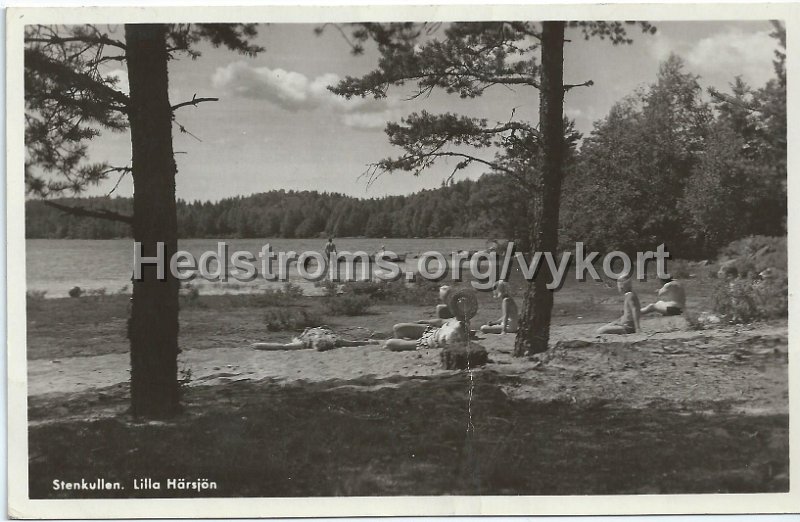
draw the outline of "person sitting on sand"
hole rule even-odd
[[[386,341],[384,347],[392,351],[414,350],[420,348],[439,348],[452,344],[463,342],[472,335],[467,326],[466,322],[476,314],[478,306],[474,290],[468,289],[455,290],[450,287],[444,286],[440,294],[453,317],[446,320],[431,320],[426,323],[401,323],[394,325],[394,338]]]
[[[501,307],[502,313],[500,320],[496,321],[491,321],[480,328],[481,332],[487,334],[496,334],[515,333],[518,328],[519,315],[518,308],[514,300],[510,297],[510,293],[508,285],[505,281],[499,281],[495,287],[494,297],[502,299],[502,303]]]
[[[617,287],[620,294],[624,294],[623,315],[617,320],[601,327],[597,331],[598,334],[629,334],[640,330],[639,320],[640,312],[640,303],[638,297],[632,288],[632,280],[629,275],[618,279],[617,283]]]
[[[664,284],[658,292],[659,301],[649,304],[640,310],[640,314],[645,315],[653,312],[657,312],[665,316],[680,315],[685,308],[685,304],[686,298],[683,286],[677,281],[671,278],[661,279]]]
[[[378,344],[378,341],[372,340],[355,341],[343,339],[330,329],[326,327],[316,327],[312,328],[306,328],[300,336],[296,337],[289,343],[271,343],[265,342],[253,343],[253,349],[273,351],[284,350],[315,349],[318,351],[326,351],[335,348],[353,346],[360,346],[372,344]]]
[[[439,290],[439,297],[441,304],[436,305],[436,314],[437,318],[433,319],[426,319],[415,321],[415,323],[400,323],[403,324],[430,325],[440,327],[449,319],[453,318],[453,312],[448,308],[447,302],[453,290],[453,288],[447,285],[442,285]],[[396,334],[395,337],[399,337]]]

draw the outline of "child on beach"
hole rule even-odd
[[[632,280],[629,275],[620,278],[617,282],[617,286],[619,293],[624,295],[623,311],[623,315],[617,320],[601,327],[597,331],[598,334],[630,334],[640,330],[640,326],[639,322],[640,316],[640,303],[638,297],[632,288]]]
[[[499,281],[495,287],[494,297],[502,299],[502,315],[499,321],[491,321],[480,328],[481,332],[487,334],[496,334],[515,333],[518,328],[518,323],[519,315],[518,308],[514,300],[510,297],[510,293],[508,285],[505,281]]]

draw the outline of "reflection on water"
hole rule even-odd
[[[68,240],[28,239],[26,243],[26,276],[27,290],[46,291],[46,297],[66,297],[69,289],[75,286],[88,290],[105,288],[108,293],[130,292],[133,261],[133,243],[131,239],[111,240]],[[342,238],[336,240],[337,251],[364,251],[370,254],[377,252],[382,247],[398,254],[408,254],[408,259],[397,264],[402,271],[417,271],[418,254],[435,250],[449,256],[451,252],[462,250],[477,250],[486,248],[487,240],[478,238],[456,239],[394,239]],[[273,252],[285,252],[324,251],[325,240],[319,239],[226,239],[229,255],[237,251],[247,251],[257,256],[264,244],[269,243]],[[282,287],[283,283],[267,281],[260,276],[251,282],[242,282],[232,278],[226,282],[196,279],[191,282],[202,294],[249,293]],[[203,252],[217,251],[217,240],[193,239],[179,241],[179,249],[189,251],[198,259]],[[321,290],[298,274],[295,266],[288,272],[288,281],[300,285],[306,295],[320,294]],[[429,267],[435,268],[437,262],[433,261]],[[255,267],[260,271],[260,260]],[[311,261],[309,271],[315,266]],[[209,268],[216,268],[213,261]]]

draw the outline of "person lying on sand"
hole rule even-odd
[[[384,343],[384,348],[393,351],[408,351],[422,349],[442,348],[449,345],[465,342],[470,334],[467,329],[466,323],[455,318],[448,320],[440,327],[410,323],[395,325],[395,338],[389,339]],[[407,328],[411,326],[420,327],[423,330]],[[396,338],[401,334],[404,338]]]
[[[300,336],[296,337],[289,343],[271,343],[265,342],[253,343],[253,349],[273,351],[284,350],[315,349],[318,351],[326,351],[335,348],[353,346],[360,346],[372,344],[378,344],[378,341],[372,340],[355,341],[343,339],[330,329],[326,327],[316,327],[312,328],[306,328]]]
[[[649,304],[640,310],[640,314],[645,315],[653,312],[657,312],[665,316],[680,315],[685,308],[685,302],[686,298],[684,288],[678,281],[668,278],[661,281],[665,283],[658,292],[659,301]]]
[[[477,313],[477,299],[474,290],[468,289],[455,290],[450,287],[444,286],[440,289],[440,295],[452,317],[446,320],[432,320],[426,323],[401,323],[394,325],[394,338],[386,341],[384,347],[392,351],[414,350],[420,348],[440,348],[450,344],[463,342],[472,335],[466,323],[470,319]]]
[[[510,296],[510,291],[508,285],[505,281],[499,281],[495,287],[494,297],[502,299],[502,315],[499,321],[491,321],[480,328],[481,332],[487,334],[496,334],[515,333],[518,328],[519,313],[518,308],[514,300]]]
[[[629,275],[617,281],[617,287],[620,294],[624,294],[623,315],[617,320],[601,327],[597,331],[598,334],[629,334],[640,330],[639,320],[640,312],[640,303],[637,295],[632,289],[632,280]]]

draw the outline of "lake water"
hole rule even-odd
[[[109,293],[121,291],[130,292],[133,261],[133,241],[129,239],[109,240],[70,240],[28,239],[26,243],[26,275],[27,291],[46,291],[46,298],[66,297],[70,288],[78,286],[85,290],[105,289]],[[429,251],[438,251],[449,257],[451,252],[462,250],[479,250],[487,247],[487,240],[478,238],[456,239],[396,239],[340,238],[335,241],[338,251],[355,251],[362,250],[368,253],[376,252],[382,245],[388,250],[400,254],[410,254],[406,262],[397,264],[401,270],[417,272],[417,254]],[[315,239],[227,239],[229,254],[239,250],[251,252],[256,256],[264,244],[269,243],[273,252],[282,252],[324,251],[325,240]],[[207,281],[196,278],[191,284],[199,289],[201,294],[244,293],[259,292],[269,288],[280,288],[284,283],[267,281],[259,276],[254,281],[245,283],[230,277],[228,282]],[[217,242],[224,240],[202,239],[179,240],[179,249],[191,252],[197,259],[204,252],[217,250]],[[313,283],[302,278],[294,267],[288,274],[288,280],[301,286],[307,295],[319,294],[320,290]]]

